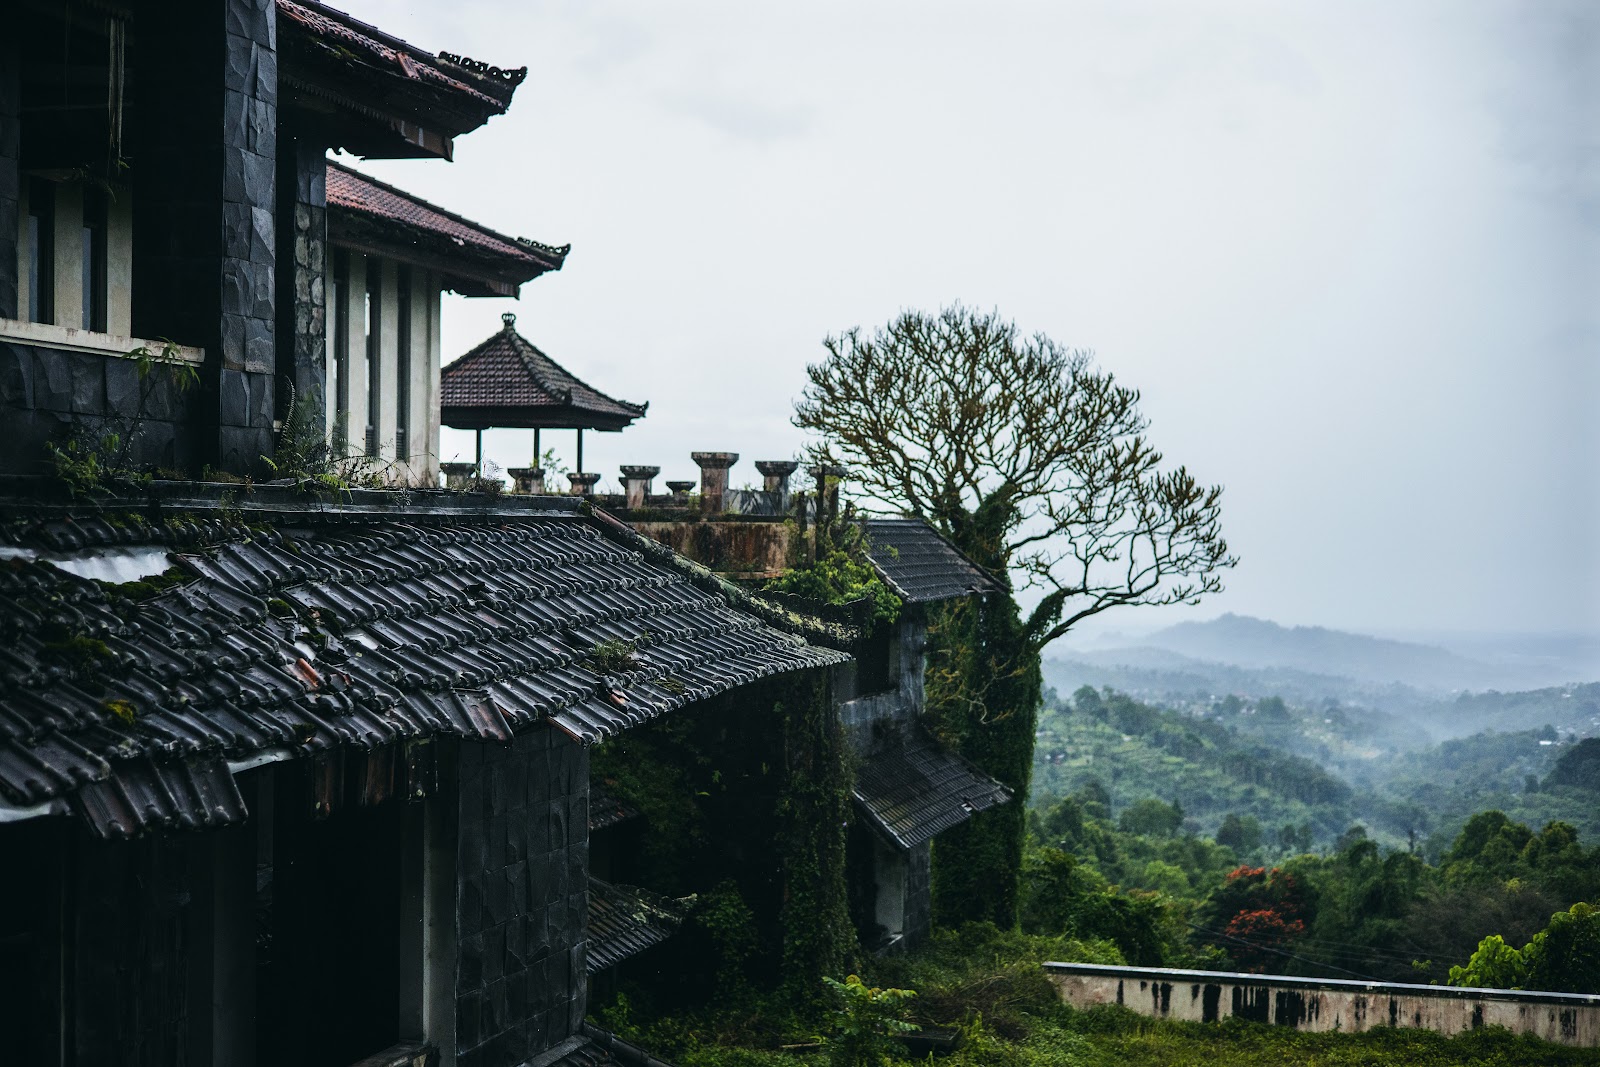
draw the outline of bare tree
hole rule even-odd
[[[1146,440],[1138,393],[1097,367],[1090,353],[1063,347],[1042,334],[1022,338],[1013,323],[957,305],[934,315],[908,311],[869,336],[856,329],[825,340],[828,357],[808,368],[809,383],[793,417],[796,425],[822,437],[818,458],[847,465],[870,505],[929,518],[981,564],[1043,595],[1024,626],[1030,643],[1038,650],[1089,616],[1118,605],[1191,603],[1222,588],[1220,572],[1236,564],[1220,532],[1220,486],[1201,486],[1183,467],[1163,471],[1161,455]]]

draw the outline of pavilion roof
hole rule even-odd
[[[441,422],[457,429],[484,429],[492,427],[621,430],[646,413],[648,405],[614,399],[580,380],[516,332],[514,314],[502,315],[504,328],[444,368],[441,374]]]
[[[330,239],[337,244],[441,270],[445,287],[467,295],[517,295],[519,285],[549,271],[560,270],[571,246],[552,246],[524,238],[507,236],[330,159],[325,167]]]

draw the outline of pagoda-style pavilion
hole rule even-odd
[[[441,421],[446,426],[477,431],[476,469],[482,469],[482,431],[491,427],[533,429],[533,466],[525,472],[531,484],[542,486],[540,432],[544,429],[569,429],[577,431],[577,451],[574,484],[587,489],[600,476],[583,473],[583,432],[587,429],[617,433],[645,414],[648,406],[614,399],[581,381],[516,332],[514,313],[502,314],[503,329],[445,367],[441,374]]]

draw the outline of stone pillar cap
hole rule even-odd
[[[700,452],[691,452],[691,458],[700,468],[725,469],[735,464],[739,458],[739,453],[723,452]]]
[[[637,478],[652,479],[660,473],[661,468],[657,466],[637,465],[621,465],[619,469],[624,478]]]
[[[848,476],[848,469],[843,466],[835,464],[812,465],[808,470],[815,476],[843,478]]]
[[[574,472],[566,475],[573,483],[591,485],[595,484],[602,478],[602,474],[590,472]]]
[[[755,465],[759,472],[765,475],[783,476],[791,474],[799,468],[799,462],[791,460],[757,460]]]
[[[440,469],[448,473],[455,473],[462,474],[469,473],[476,469],[476,464],[471,462],[444,462],[440,464]]]
[[[667,488],[675,492],[686,492],[693,489],[697,483],[691,480],[670,480],[665,482]]]
[[[506,468],[508,474],[514,477],[536,477],[544,473],[543,467],[519,467],[517,468]]]

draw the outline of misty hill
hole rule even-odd
[[[1433,646],[1373,637],[1319,627],[1288,627],[1252,617],[1227,614],[1210,621],[1180,623],[1149,635],[1143,643],[1197,659],[1257,669],[1280,668],[1322,675],[1335,675],[1370,684],[1395,683],[1432,690],[1478,689],[1506,683],[1505,671]]]
[[[1255,668],[1202,660],[1163,648],[1134,647],[1085,651],[1072,650],[1043,662],[1045,680],[1065,697],[1084,684],[1098,689],[1108,687],[1138,696],[1183,704],[1209,701],[1213,695],[1233,694],[1249,698],[1276,696],[1302,704],[1333,702],[1379,708],[1395,713],[1431,708],[1439,699],[1436,693],[1397,683],[1370,683],[1334,674],[1283,667]]]

